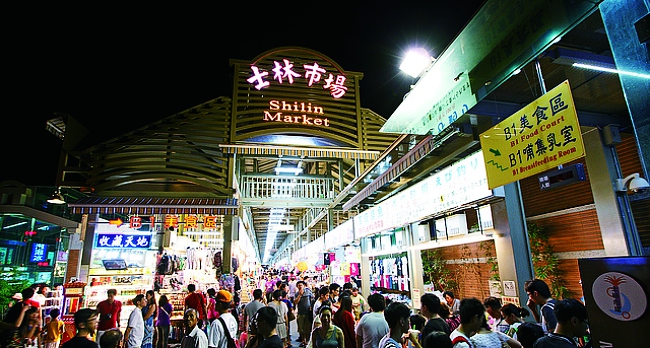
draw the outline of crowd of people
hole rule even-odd
[[[195,284],[188,284],[183,309],[183,332],[180,342],[180,348],[291,348],[295,345],[311,348],[523,348],[584,347],[590,343],[582,341],[588,330],[586,309],[582,302],[574,299],[553,300],[546,282],[537,279],[526,282],[525,289],[529,295],[528,310],[510,303],[503,305],[497,297],[456,299],[452,291],[444,291],[441,296],[428,292],[419,298],[420,308],[413,310],[403,303],[391,300],[378,293],[362,296],[357,282],[349,282],[342,285],[315,280],[304,274],[271,270],[257,279],[249,278],[250,301],[239,305],[238,296],[225,289],[198,291]],[[29,287],[21,292],[19,301],[8,310],[2,323],[0,348],[86,348],[165,348],[170,347],[171,312],[175,311],[165,294],[158,296],[152,289],[137,295],[131,301],[135,308],[130,314],[125,328],[120,327],[123,303],[116,299],[117,290],[109,289],[105,300],[98,303],[96,308],[83,308],[74,313],[75,336],[60,344],[65,329],[58,309],[49,312],[50,319],[42,326],[40,302],[33,297],[44,289]],[[292,325],[296,325],[297,337],[291,338]],[[532,314],[533,321],[525,321]]]

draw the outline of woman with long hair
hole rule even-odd
[[[13,336],[9,341],[6,347],[11,348],[38,347],[38,339],[41,329],[41,325],[40,310],[36,307],[26,306],[30,308],[23,311],[22,317],[20,324],[14,332]]]
[[[340,304],[339,308],[333,316],[333,322],[336,326],[340,327],[343,332],[345,341],[345,348],[356,348],[355,330],[355,318],[353,313],[352,304],[352,300],[350,296],[342,296],[339,300]]]
[[[283,292],[280,290],[275,290],[272,294],[272,301],[267,306],[274,308],[277,313],[277,317],[276,330],[279,337],[282,340],[285,347],[290,343],[287,341],[288,333],[287,327],[288,321],[288,308],[282,300],[282,296]]]
[[[312,332],[310,341],[313,348],[346,348],[343,330],[332,323],[332,310],[330,306],[326,305],[322,305],[318,310],[321,326],[313,330]]]
[[[158,304],[158,311],[156,323],[155,322],[157,335],[156,346],[158,348],[167,348],[170,332],[171,320],[170,320],[173,309],[172,305],[165,294],[160,296]]]
[[[141,347],[144,348],[153,348],[154,324],[154,315],[157,311],[157,306],[155,296],[155,292],[152,290],[148,290],[145,295],[146,301],[146,305],[142,309],[142,314],[144,322],[144,336]]]

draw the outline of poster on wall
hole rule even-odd
[[[650,325],[650,315],[648,311],[648,300],[650,285],[650,257],[621,257],[582,259],[578,260],[582,286],[593,342],[599,342],[601,347],[628,347],[639,346],[638,335],[622,335],[621,332],[644,332]]]

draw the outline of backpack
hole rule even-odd
[[[468,344],[469,347],[473,347],[472,346],[471,342],[461,335],[459,335],[452,340],[452,346],[455,347],[457,343],[463,342]]]

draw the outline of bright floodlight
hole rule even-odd
[[[400,66],[400,70],[404,72],[413,77],[418,77],[422,72],[431,62],[431,58],[427,51],[423,48],[419,48],[408,51],[405,58]]]

